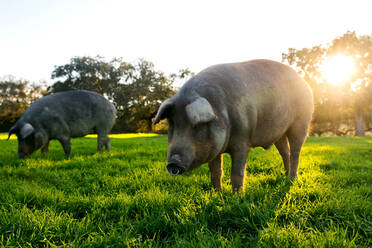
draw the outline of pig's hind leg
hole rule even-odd
[[[106,137],[105,142],[105,147],[107,151],[110,151],[111,148],[110,139],[107,135]]]
[[[281,156],[283,161],[285,172],[286,176],[287,175],[289,174],[290,160],[290,151],[288,141],[288,139],[286,135],[283,135],[275,144],[275,145]]]
[[[303,144],[307,135],[307,125],[301,125],[299,122],[298,124],[291,127],[289,129],[287,133],[289,143],[290,147],[290,160],[289,175],[290,179],[293,179],[297,177],[297,172],[299,160],[300,152]]]
[[[98,133],[97,144],[97,152],[101,152],[104,145],[106,149],[108,152],[110,149],[110,140],[108,136],[106,135],[108,134],[102,134]]]

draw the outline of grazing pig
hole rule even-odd
[[[216,65],[205,69],[185,83],[176,95],[162,103],[154,120],[155,124],[166,117],[169,123],[168,140],[167,170],[174,176],[194,169],[204,163],[208,162],[211,173],[211,184],[217,190],[221,190],[222,164],[222,153],[229,153],[232,159],[231,180],[233,192],[239,192],[243,185],[247,156],[250,148],[260,146],[267,149],[274,143],[282,157],[286,174],[292,179],[296,178],[300,151],[307,134],[313,110],[313,99],[311,90],[305,81],[300,78],[290,67],[277,62],[266,60],[255,60],[246,62]]]
[[[41,147],[41,152],[48,152],[49,140],[57,139],[61,144],[67,157],[70,155],[71,149],[70,138],[83,136],[94,133],[98,134],[98,142],[97,151],[100,152],[104,144],[108,151],[110,148],[110,140],[107,136],[111,130],[114,124],[116,116],[116,109],[111,103],[102,96],[93,92],[80,90],[68,91],[52,94],[41,98],[30,105],[15,124],[10,130],[8,140],[12,133],[17,134],[18,140],[18,158],[26,158]]]

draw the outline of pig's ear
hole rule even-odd
[[[216,119],[216,116],[208,100],[202,97],[198,97],[196,100],[186,106],[186,112],[189,120],[193,126],[194,126],[200,123],[206,123]]]
[[[169,112],[169,111],[173,106],[173,101],[172,103],[171,99],[168,99],[164,101],[159,108],[158,112],[153,121],[153,124],[157,124],[159,121],[164,119],[168,116]]]
[[[9,131],[8,136],[8,141],[9,139],[10,138],[12,134],[16,134],[17,132],[18,126],[17,125],[13,125]]]
[[[24,139],[34,132],[34,128],[31,124],[27,123],[25,123],[21,129],[20,132],[21,137]]]

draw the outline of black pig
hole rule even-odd
[[[189,80],[176,95],[162,103],[154,120],[154,124],[165,118],[169,120],[168,139],[168,162],[167,169],[173,175],[178,175],[196,168],[202,164],[208,162],[211,173],[211,183],[216,190],[221,190],[222,162],[222,153],[229,153],[232,159],[231,180],[233,192],[238,192],[243,185],[247,156],[250,148],[260,146],[267,149],[274,143],[282,157],[286,173],[291,178],[296,178],[300,151],[307,134],[313,110],[313,99],[311,90],[305,81],[300,78],[290,67],[277,62],[266,60],[254,60],[246,62],[216,65],[204,70]]]
[[[109,101],[102,96],[93,92],[81,90],[68,91],[52,94],[41,98],[30,105],[11,129],[10,128],[8,139],[12,134],[16,134],[18,138],[18,158],[26,158],[41,147],[42,152],[48,152],[49,140],[57,139],[61,144],[67,157],[70,156],[71,150],[70,138],[77,137],[82,137],[88,134],[98,133],[98,139],[97,152],[102,151],[103,144],[108,151],[110,148],[110,140],[107,136],[111,130],[115,122],[116,114],[116,109]]]

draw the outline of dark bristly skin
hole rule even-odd
[[[306,137],[313,110],[313,99],[311,90],[305,81],[300,78],[290,67],[277,62],[266,60],[254,60],[247,62],[217,65],[207,68],[189,80],[176,95],[164,102],[160,107],[154,121],[156,123],[165,118],[169,120],[168,141],[168,171],[173,175],[178,175],[196,168],[202,164],[208,162],[211,173],[212,186],[217,190],[221,190],[222,164],[222,153],[229,153],[232,157],[231,180],[233,192],[239,192],[243,186],[247,155],[250,148],[259,146],[267,149],[274,144],[283,158],[284,167],[287,175],[292,179],[297,176],[298,161],[301,148]]]
[[[110,140],[107,135],[109,134],[115,121],[116,115],[116,109],[109,101],[102,96],[94,92],[79,90],[74,91],[68,91],[52,94],[41,98],[36,101],[25,111],[21,117],[9,131],[9,135],[16,134],[18,138],[18,154],[19,158],[26,158],[39,149],[43,152],[47,152],[49,147],[49,141],[56,138],[61,144],[67,157],[69,157],[71,152],[71,147],[70,138],[78,137],[82,137],[88,134],[98,134],[98,140],[97,151],[100,152],[104,146],[110,151]]]

